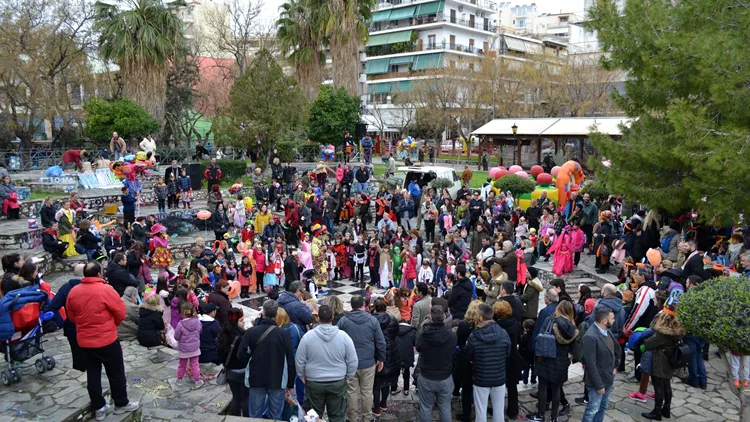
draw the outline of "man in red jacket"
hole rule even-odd
[[[125,305],[115,291],[102,277],[102,266],[97,262],[89,262],[85,267],[81,283],[70,290],[66,303],[67,317],[76,325],[77,331],[76,336],[78,344],[86,360],[87,386],[91,402],[91,408],[97,421],[104,420],[113,409],[106,402],[102,394],[101,376],[102,366],[105,368],[114,402],[114,414],[121,414],[137,410],[140,406],[139,402],[130,402],[127,396],[126,380],[122,349],[118,337],[117,326],[124,320],[126,313]]]
[[[204,172],[204,177],[208,183],[208,191],[210,194],[211,189],[214,184],[221,184],[222,172],[220,166],[216,164],[216,158],[211,158],[210,165],[207,166]]]

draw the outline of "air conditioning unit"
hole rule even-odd
[[[460,12],[464,11],[463,10],[463,6],[461,5],[459,5],[458,10]]]
[[[480,17],[485,17],[485,12],[479,12],[478,15]]]

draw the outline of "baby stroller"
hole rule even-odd
[[[8,367],[0,373],[0,379],[5,386],[21,382],[21,369],[30,366],[21,364],[36,355],[42,355],[33,363],[39,374],[55,368],[55,361],[53,357],[44,355],[42,344],[43,331],[42,325],[55,317],[52,312],[41,312],[49,300],[47,294],[39,289],[38,286],[29,286],[10,292],[0,300],[0,347],[3,351]]]

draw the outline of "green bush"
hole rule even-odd
[[[280,135],[279,134],[278,141],[273,144],[278,150],[281,158],[281,162],[294,162],[296,159],[297,149],[303,146],[316,145],[319,144],[310,142],[301,134],[288,132]]]
[[[602,182],[593,180],[585,182],[581,194],[586,193],[590,195],[592,200],[597,200],[601,201],[607,199],[611,193]]]
[[[440,192],[444,189],[449,188],[453,185],[453,181],[447,178],[438,178],[436,179],[435,179],[431,182],[431,186],[435,189],[435,191],[439,193]]]
[[[244,160],[225,160],[217,160],[217,164],[220,166],[222,173],[222,183],[227,182],[234,182],[238,179],[240,179],[247,174],[247,166],[248,162]],[[205,172],[205,169],[210,162],[209,160],[202,160],[201,163],[202,173]]]
[[[536,187],[536,184],[533,179],[520,177],[515,175],[507,175],[493,182],[493,186],[504,192],[509,191],[515,196],[533,192]]]
[[[677,310],[679,320],[686,328],[689,333],[702,337],[709,343],[746,355],[750,355],[750,291],[747,287],[750,283],[750,278],[744,277],[724,277],[706,281],[687,291],[681,296]]]

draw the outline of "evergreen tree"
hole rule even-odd
[[[628,74],[624,95],[616,95],[617,103],[634,121],[618,141],[603,135],[592,136],[592,142],[601,154],[613,162],[610,168],[598,167],[602,181],[614,191],[623,193],[633,200],[674,213],[694,208],[707,220],[717,217],[733,218],[749,209],[750,197],[746,194],[750,181],[750,94],[748,87],[750,51],[746,33],[750,23],[750,13],[728,0],[656,1],[628,0],[622,14],[611,0],[599,0],[590,17],[589,29],[597,31],[606,54],[602,60],[606,68],[625,70]]]
[[[355,133],[355,126],[359,120],[361,114],[360,101],[359,97],[351,95],[342,87],[336,90],[330,85],[321,85],[317,97],[310,107],[309,136],[311,140],[324,144],[340,145],[345,132]]]

